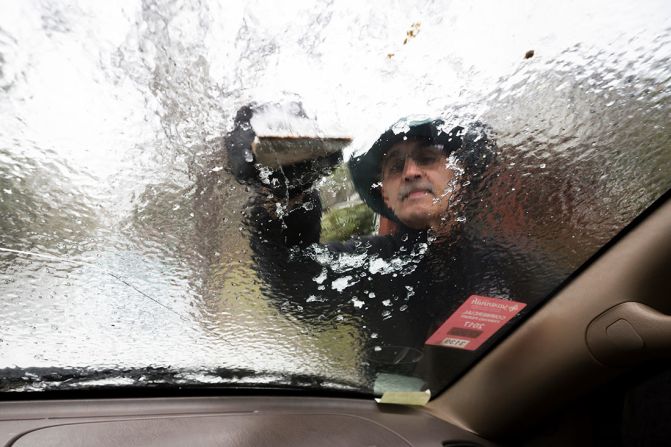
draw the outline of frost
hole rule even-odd
[[[393,258],[387,261],[378,257],[373,257],[369,263],[369,272],[372,274],[382,273],[380,274],[392,274],[401,273],[405,274],[412,273],[416,268],[416,263],[418,254],[423,254],[423,251],[416,253],[412,252],[410,256],[402,258],[400,257]]]
[[[270,176],[272,175],[272,170],[266,167],[261,166],[259,169],[258,174],[259,178],[261,182],[267,185],[271,184]]]
[[[225,383],[228,379],[205,372],[190,372],[178,375],[179,379],[178,378],[177,383],[205,383],[210,384]]]
[[[555,88],[555,91],[558,92],[569,86],[569,83],[567,82],[565,82]]]
[[[389,263],[379,258],[375,258],[377,259],[373,259],[370,263],[369,270],[372,274],[378,273],[388,268],[389,267]]]
[[[365,303],[361,300],[356,299],[358,298],[352,298],[351,302],[352,302],[354,307],[357,308],[362,308]]]
[[[78,385],[83,387],[98,386],[127,386],[135,384],[136,380],[130,377],[109,377],[111,378],[97,379],[80,382]]]
[[[399,121],[393,125],[391,129],[394,134],[407,133],[410,129],[408,122],[404,120]]]
[[[392,303],[391,302],[388,298],[387,300],[382,301],[382,304],[387,307],[391,306]]]
[[[278,218],[280,218],[284,216],[285,214],[285,207],[280,203],[276,203],[276,209],[275,211]]]
[[[325,269],[323,269],[321,273],[316,277],[312,280],[319,284],[321,284],[326,280],[327,276],[327,270]]]
[[[427,243],[422,243],[416,245],[410,254],[392,258],[388,260],[383,259],[376,255],[369,255],[364,247],[360,247],[360,251],[356,253],[333,253],[326,248],[315,244],[307,250],[306,255],[317,262],[324,267],[329,269],[335,273],[340,274],[349,273],[356,269],[363,269],[372,274],[380,273],[385,274],[401,273],[404,274],[412,273],[416,268],[417,264],[428,248]]]
[[[312,251],[308,253],[309,256],[323,266],[331,268],[335,273],[344,273],[354,269],[362,267],[367,262],[367,253],[363,252],[358,254],[344,253],[332,253],[327,248],[316,246],[312,246]]]
[[[415,257],[420,256],[425,254],[428,249],[428,244],[426,243],[421,243],[416,245],[413,249],[411,253],[411,256]]]
[[[223,168],[222,166],[217,166],[212,169],[211,168],[211,172],[215,172],[215,173],[220,171],[224,169]]]
[[[272,135],[283,136],[320,135],[326,133],[338,133],[338,130],[334,124],[329,125],[325,130],[313,120],[307,117],[302,105],[297,102],[289,102],[287,103],[269,103],[257,108],[255,113],[250,122],[252,128],[257,135],[262,136]]]
[[[356,281],[352,282],[349,281],[353,278],[352,277],[348,275],[337,279],[332,282],[331,287],[333,290],[337,290],[338,292],[342,292],[344,289],[353,285],[357,282]]]
[[[335,272],[343,271],[347,271],[358,268],[362,267],[365,263],[367,259],[367,253],[363,253],[356,255],[349,255],[342,253],[338,258],[336,264],[332,267]]]

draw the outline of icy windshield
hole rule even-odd
[[[381,394],[388,390],[439,392],[489,350],[601,247],[671,187],[671,5],[666,1],[526,1],[512,5],[498,1],[282,2],[122,0],[117,2],[10,0],[0,6],[0,392],[116,386],[209,386],[319,388]]]

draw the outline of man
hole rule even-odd
[[[360,343],[364,358],[373,358],[386,347],[421,350],[426,340],[467,297],[476,295],[523,300],[539,299],[549,292],[545,283],[539,288],[529,282],[516,266],[516,258],[491,240],[485,247],[467,217],[469,202],[477,203],[468,193],[478,190],[478,184],[493,154],[493,143],[487,139],[481,126],[455,127],[445,132],[443,120],[405,122],[384,132],[366,153],[348,161],[352,179],[361,198],[376,212],[395,222],[398,229],[389,235],[356,237],[348,241],[319,244],[321,204],[312,184],[336,161],[332,156],[277,170],[262,183],[256,182],[257,194],[248,211],[247,224],[252,231],[250,240],[259,274],[271,288],[269,297],[279,308],[310,324],[330,324],[334,321],[346,321],[360,328]],[[241,158],[236,151],[252,142],[236,137],[235,128],[227,142],[233,173],[252,169],[250,162],[241,169],[235,167]],[[450,362],[468,361],[458,353],[450,357]],[[236,130],[245,128],[242,120],[236,123]]]

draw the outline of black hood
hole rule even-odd
[[[475,123],[466,127],[456,126],[448,131],[444,130],[445,122],[441,119],[419,121],[408,121],[405,129],[399,132],[396,125],[384,132],[366,153],[350,159],[348,164],[354,186],[363,201],[374,211],[400,224],[400,222],[391,209],[386,206],[382,197],[380,185],[381,177],[381,164],[383,156],[393,145],[406,139],[420,139],[431,145],[442,145],[446,155],[454,154],[461,163],[464,169],[464,175],[472,181],[471,177],[479,175],[484,169],[490,160],[492,152],[482,124]]]

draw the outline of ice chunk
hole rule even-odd
[[[338,292],[342,292],[345,288],[349,287],[356,283],[356,281],[352,282],[349,281],[354,277],[348,275],[344,276],[337,279],[332,282],[331,287],[333,290],[337,290]]]
[[[322,284],[325,280],[327,277],[327,270],[325,269],[323,269],[321,273],[316,277],[312,280],[319,284]]]

